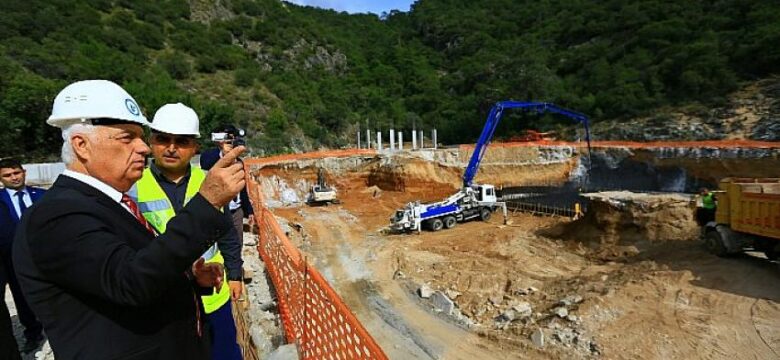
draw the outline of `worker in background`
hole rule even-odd
[[[206,175],[199,167],[191,166],[190,162],[198,150],[197,138],[200,137],[198,117],[194,110],[180,103],[163,105],[155,114],[151,126],[150,146],[154,160],[149,168],[145,169],[141,178],[130,191],[130,196],[137,200],[141,212],[148,222],[160,233],[166,233],[166,224],[197,194]],[[202,255],[207,263],[224,264],[227,271],[228,284],[224,284],[214,294],[202,297],[212,342],[212,359],[242,360],[241,350],[237,342],[237,333],[231,309],[231,298],[238,299],[242,291],[242,275],[241,244],[235,231],[232,228],[220,238],[217,243]],[[225,224],[232,225],[231,213],[225,208],[222,213]]]
[[[699,195],[699,202],[697,202],[697,207],[696,216],[697,222],[700,226],[704,226],[708,223],[715,220],[716,206],[716,202],[714,194],[708,188],[704,187],[700,189]]]
[[[28,353],[38,348],[44,339],[42,326],[29,306],[23,294],[13,269],[11,249],[13,237],[17,226],[23,214],[34,202],[38,202],[45,192],[43,189],[26,185],[26,172],[19,161],[14,159],[2,159],[0,163],[0,182],[6,188],[0,191],[0,201],[3,205],[0,209],[0,215],[3,219],[3,224],[9,224],[0,229],[0,266],[4,269],[5,276],[0,279],[0,294],[5,294],[5,284],[9,285],[20,322],[24,327],[24,333],[25,341],[22,347],[22,353]]]
[[[200,160],[201,167],[205,170],[209,170],[217,161],[220,158],[231,151],[234,147],[234,143],[236,139],[243,140],[243,131],[232,125],[220,125],[212,132],[212,140],[216,142],[217,148],[204,151],[201,155]],[[253,224],[253,216],[254,212],[247,193],[246,188],[244,188],[237,197],[232,200],[229,205],[230,211],[232,215],[233,223],[239,236],[239,239],[243,245],[243,219],[248,218],[250,229]]]
[[[52,112],[46,123],[61,128],[63,138],[62,155],[66,168],[41,200],[29,208],[18,227],[13,246],[14,266],[22,289],[31,307],[42,323],[57,360],[82,359],[90,360],[121,359],[209,359],[209,340],[203,328],[203,309],[199,295],[211,293],[222,285],[223,269],[219,264],[204,263],[200,256],[231,228],[220,211],[245,185],[243,167],[234,161],[244,149],[238,147],[219,161],[211,170],[197,193],[167,226],[166,233],[157,234],[140,213],[138,206],[126,193],[142,175],[149,148],[144,141],[144,128],[149,124],[134,99],[117,84],[104,80],[90,80],[71,83],[55,97]]]

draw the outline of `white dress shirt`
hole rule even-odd
[[[107,184],[89,175],[66,169],[62,174],[84,183],[100,191],[119,204],[128,211],[131,215],[135,216],[130,208],[123,203],[121,201],[123,194]]]
[[[18,191],[9,188],[5,188],[5,190],[9,195],[15,210],[15,211],[20,219],[22,214],[21,214],[19,202],[19,199],[17,195],[18,192],[22,192],[24,194],[22,198],[27,208],[32,207],[32,201],[30,195],[25,185],[25,187]]]

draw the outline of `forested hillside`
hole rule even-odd
[[[776,74],[780,68],[780,4],[776,1],[721,1],[617,0],[605,1],[419,0],[409,13],[394,12],[380,16],[356,15],[298,6],[276,0],[0,0],[0,140],[4,145],[0,156],[25,154],[25,160],[54,159],[59,151],[59,133],[45,124],[54,95],[70,81],[101,77],[120,83],[135,96],[149,118],[162,103],[180,101],[192,105],[202,117],[203,132],[226,120],[248,128],[254,154],[349,146],[358,126],[379,129],[436,126],[445,143],[474,141],[491,103],[505,99],[550,101],[586,113],[596,121],[628,119],[677,105],[717,106],[741,83]],[[501,134],[510,134],[524,126],[544,129],[556,126],[557,119],[528,117],[527,121],[506,121]]]

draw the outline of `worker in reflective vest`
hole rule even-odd
[[[696,220],[700,226],[704,226],[708,223],[715,220],[716,211],[717,205],[714,193],[707,188],[701,188],[699,194],[700,203],[696,213]]]
[[[197,151],[197,137],[199,137],[199,120],[196,113],[190,108],[179,103],[165,105],[157,111],[150,126],[152,130],[150,141],[154,162],[144,170],[142,177],[128,193],[135,199],[142,214],[158,233],[165,233],[167,224],[190,199],[197,194],[206,174],[198,167],[190,165],[190,161]],[[235,360],[243,359],[237,342],[236,329],[232,314],[231,298],[238,299],[242,293],[241,246],[237,235],[233,229],[202,255],[206,262],[224,264],[228,281],[222,283],[222,287],[211,295],[201,296],[211,339],[211,358]],[[232,222],[231,214],[223,209],[226,222]]]

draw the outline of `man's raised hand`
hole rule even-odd
[[[236,160],[245,150],[245,146],[240,146],[235,148],[226,154],[210,169],[206,178],[200,188],[199,193],[216,208],[220,209],[230,202],[237,195],[239,191],[245,187],[245,176],[242,163]]]

